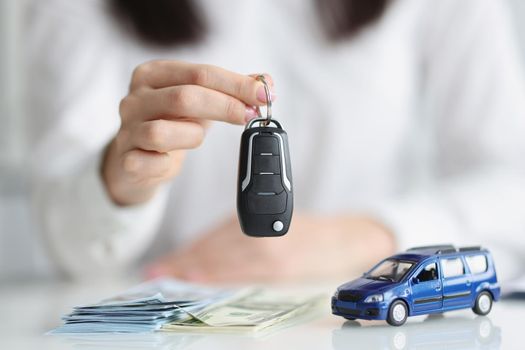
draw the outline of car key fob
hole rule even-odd
[[[246,235],[258,237],[281,236],[287,232],[290,224],[293,210],[293,202],[291,168],[287,134],[282,128],[280,123],[274,119],[259,118],[250,122],[243,133],[241,138],[237,194],[237,207],[240,226]],[[252,127],[259,121],[260,126]],[[269,126],[274,123],[275,127]]]

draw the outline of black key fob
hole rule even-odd
[[[237,207],[240,226],[246,235],[257,237],[282,236],[287,232],[290,224],[293,210],[292,179],[287,134],[282,128],[279,122],[274,119],[255,119],[248,124],[241,137],[237,192]],[[256,123],[261,123],[256,127],[252,127]],[[275,127],[270,126],[272,123]]]

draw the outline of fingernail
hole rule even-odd
[[[257,117],[257,113],[255,108],[252,106],[247,106],[245,110],[245,121],[248,122]]]
[[[261,102],[265,103],[267,102],[265,89],[264,86],[261,86],[257,89],[256,94],[256,98]],[[270,99],[273,101],[275,99],[275,95],[274,92],[270,91]]]

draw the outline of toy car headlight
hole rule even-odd
[[[367,297],[364,301],[366,303],[374,303],[381,302],[384,300],[383,295],[384,294],[375,294]]]

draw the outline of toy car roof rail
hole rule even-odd
[[[440,249],[435,252],[435,254],[439,254],[454,253],[458,251],[453,247],[451,248]]]
[[[482,250],[482,247],[480,246],[469,246],[467,247],[461,247],[457,250],[460,252],[473,251],[478,251]]]
[[[422,246],[410,248],[406,251],[423,251],[434,250],[436,254],[439,253],[444,250],[456,251],[455,247],[454,246],[449,244],[444,244],[446,245],[436,245]]]

